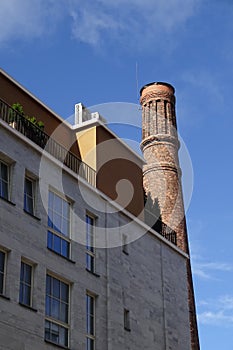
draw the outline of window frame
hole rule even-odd
[[[48,216],[47,229],[47,248],[59,255],[65,258],[70,259],[71,255],[71,210],[72,202],[68,199],[53,189],[49,187],[48,198],[48,213],[47,218]],[[68,214],[68,218],[65,217],[61,214],[53,210],[55,209],[54,208],[50,208],[49,203],[49,199],[50,193],[54,196],[59,197],[62,201],[62,212],[63,210],[63,201],[67,203],[69,209]],[[54,211],[56,213],[63,219],[66,219],[68,223],[68,235],[66,235],[58,230],[57,231],[54,227],[55,225],[53,221],[53,218],[50,218],[50,210],[54,215]],[[63,243],[64,241],[67,245],[66,250],[68,250],[68,254],[63,254]],[[59,250],[55,249],[56,239],[58,239],[60,247]],[[49,242],[51,239],[51,247],[49,243]],[[51,222],[52,226],[49,225],[49,222]]]
[[[21,259],[20,276],[20,281],[19,298],[19,303],[22,305],[32,308],[33,306],[33,297],[34,279],[34,264],[24,259]],[[31,274],[30,279],[31,277],[31,281],[30,285],[21,280],[21,272],[22,264],[29,266],[30,266],[31,270]],[[29,304],[24,302],[20,300],[21,292],[21,284],[26,285],[30,287],[30,302]],[[24,297],[24,292],[23,295]]]
[[[96,271],[96,250],[95,246],[96,232],[96,221],[97,217],[95,215],[88,212],[86,212],[85,220],[86,226],[85,225],[86,235],[86,269],[90,272],[95,273]],[[92,231],[90,235],[89,236],[89,232],[88,227],[90,226],[92,227]],[[93,224],[89,224],[87,221],[87,218],[91,219],[92,223]],[[89,240],[89,237],[91,237],[91,241],[92,245],[88,244]],[[89,264],[89,260],[90,258],[90,262]]]
[[[44,339],[45,341],[56,345],[65,348],[69,348],[70,340],[70,317],[71,295],[71,283],[47,271],[46,275],[46,282],[45,303],[45,316],[44,335]],[[67,322],[63,321],[58,318],[56,318],[47,314],[47,297],[53,300],[59,300],[59,311],[60,313],[61,303],[62,305],[62,300],[60,297],[59,299],[55,297],[53,299],[52,298],[54,294],[47,294],[47,277],[49,277],[58,281],[60,282],[58,283],[63,283],[68,286],[68,302],[66,303],[67,307],[67,314],[65,317],[67,318]],[[58,327],[58,329],[61,327],[67,331],[67,344],[68,345],[59,343],[59,329],[58,332],[58,342],[52,340],[48,338],[46,338],[46,323],[47,321],[50,325],[54,325]],[[59,284],[60,292],[61,290],[61,285]],[[53,333],[49,333],[50,335]],[[52,310],[52,305],[51,308]]]
[[[0,252],[4,254],[4,263],[3,272],[2,270],[1,275],[3,275],[2,282],[2,291],[0,291],[0,295],[5,295],[6,289],[6,268],[7,254],[6,250],[5,250],[1,248],[0,247]]]
[[[26,174],[25,173],[24,182],[24,211],[29,214],[33,216],[35,216],[36,208],[36,179],[32,178],[30,175]],[[32,186],[32,198],[31,196],[32,202],[32,212],[26,208],[25,203],[25,196],[30,197],[25,191],[26,187],[26,180],[31,182]]]
[[[1,198],[7,201],[10,201],[10,171],[11,165],[5,161],[4,162],[1,158],[0,161],[0,171],[2,166],[2,164],[6,166],[7,168],[7,197],[4,197],[2,194],[2,183],[4,180],[1,176],[1,171],[0,172],[0,198]]]
[[[86,291],[86,350],[92,350],[88,346],[88,340],[92,340],[93,342],[93,350],[94,350],[95,350],[96,342],[96,295],[90,292],[91,291]],[[92,308],[93,306],[93,315],[89,315],[88,310],[88,308],[87,301],[89,297],[91,299],[93,303]],[[93,326],[92,324],[93,330],[93,334],[92,334],[88,332],[89,316],[91,316],[93,319]]]

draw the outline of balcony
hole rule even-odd
[[[55,158],[60,161],[74,172],[87,181],[92,186],[96,187],[96,171],[85,163],[74,154],[53,139],[38,127],[19,113],[10,107],[7,103],[0,99],[0,118],[5,122],[10,125],[16,130],[29,139],[41,148],[43,149]]]
[[[148,197],[144,191],[144,216],[146,224],[160,234],[166,239],[175,245],[177,245],[177,235],[175,231],[167,225],[161,220],[161,211],[157,200],[154,203],[149,193]]]

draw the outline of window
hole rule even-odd
[[[87,335],[86,342],[86,350],[94,350],[95,348],[95,297],[92,295],[88,293],[86,295],[86,331]]]
[[[22,304],[29,306],[31,306],[32,302],[32,266],[22,261],[21,264],[20,281],[20,285],[19,302]]]
[[[6,253],[2,251],[0,251],[0,294],[4,294],[5,290],[4,291],[5,287],[5,267]]]
[[[127,237],[124,233],[122,236],[122,252],[126,254],[127,256],[128,254],[128,250]]]
[[[7,200],[9,199],[9,166],[1,161],[0,162],[0,197],[1,197]]]
[[[95,221],[94,217],[90,216],[91,215],[86,215],[86,267],[89,271],[94,272],[95,272],[95,239],[94,235]]]
[[[53,192],[49,191],[48,210],[48,224],[49,230],[48,228],[47,244],[48,248],[52,250],[65,257],[69,258],[70,252],[70,203],[64,199]]]
[[[24,210],[29,213],[33,215],[34,215],[35,209],[35,181],[27,177],[25,177],[24,190]]]
[[[124,309],[124,329],[128,331],[130,331],[130,311],[126,309]]]
[[[68,347],[69,339],[68,341],[69,335],[69,285],[54,277],[47,275],[46,280],[46,308],[45,312],[46,316],[45,325],[45,340],[47,340],[62,346]]]

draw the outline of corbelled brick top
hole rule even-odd
[[[140,95],[141,95],[143,90],[146,88],[150,87],[154,88],[156,86],[160,89],[164,87],[167,88],[168,88],[173,91],[173,95],[175,93],[175,89],[171,84],[164,82],[150,82],[152,83],[145,84],[140,90]]]
[[[175,90],[173,86],[167,83],[163,82],[153,82],[143,86],[140,91],[140,96],[141,96],[140,100],[141,104],[148,102],[153,99],[164,98],[174,103],[175,102],[175,98],[174,93],[175,95]]]

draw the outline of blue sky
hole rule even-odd
[[[73,113],[75,103],[82,102],[87,106],[116,102],[138,103],[135,68],[136,62],[138,66],[138,87],[152,81],[166,81],[175,86],[177,99],[177,113],[179,132],[187,147],[192,161],[194,174],[194,186],[192,199],[187,214],[197,306],[200,338],[202,349],[220,350],[231,350],[233,346],[233,260],[232,252],[233,240],[232,230],[233,218],[232,154],[233,106],[232,90],[233,86],[233,0],[88,0],[84,2],[80,0],[2,0],[0,10],[0,55],[2,68],[27,88],[52,109],[65,118]]]

